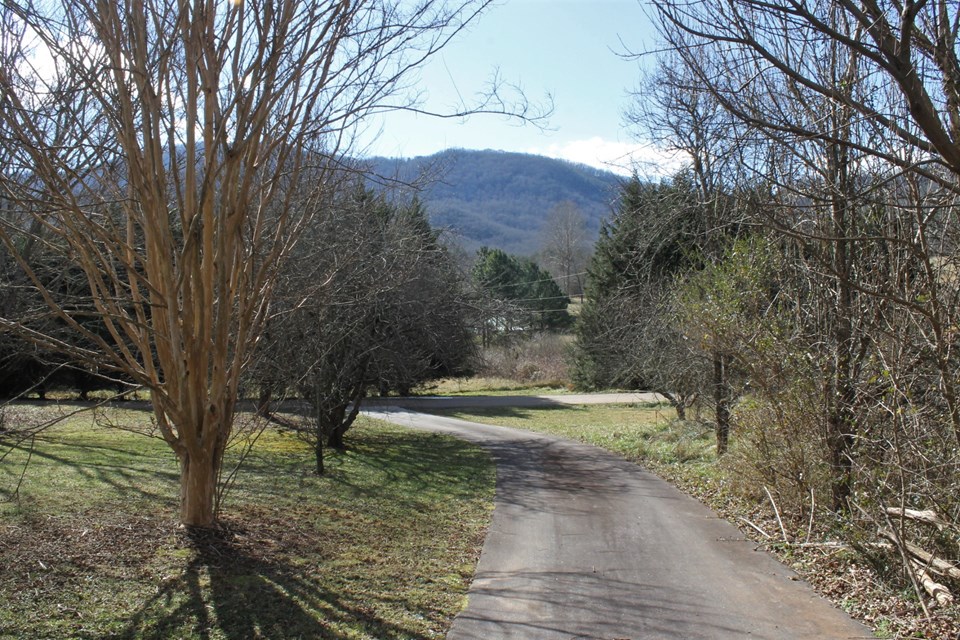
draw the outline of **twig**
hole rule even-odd
[[[784,543],[788,545],[790,544],[785,528],[783,524],[779,510],[773,498],[771,493],[768,488],[764,485],[764,489],[772,506],[779,526],[783,537]]]
[[[811,501],[810,516],[805,540],[804,545],[809,544],[810,539],[812,532],[814,520],[815,508],[815,493],[812,487],[810,490]]]
[[[241,450],[237,463],[224,479],[222,474],[223,470],[221,465],[220,474],[217,479],[218,483],[218,488],[216,492],[214,512],[219,516],[220,508],[227,495],[232,488],[235,482],[237,473],[247,458],[254,446],[263,434],[271,421],[254,414],[253,422],[255,426],[252,430],[252,436],[248,437]]]
[[[740,519],[745,523],[754,529],[769,540],[772,537],[761,528],[760,527],[744,517],[741,516]]]
[[[19,493],[32,457],[34,451],[36,435],[32,435],[27,459],[24,463],[21,473],[16,486],[11,495],[10,501],[12,502],[16,501],[19,505]]]

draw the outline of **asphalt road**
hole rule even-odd
[[[873,634],[817,595],[788,568],[744,538],[741,532],[700,504],[638,466],[595,447],[523,431],[422,414],[402,407],[369,407],[368,415],[408,426],[452,434],[487,447],[497,465],[496,505],[466,609],[456,618],[447,637],[451,640],[550,639],[594,638],[606,640],[740,638],[790,639],[871,638]],[[505,405],[504,399],[485,401]]]

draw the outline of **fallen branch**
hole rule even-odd
[[[911,561],[911,566],[918,580],[928,594],[942,607],[952,604],[953,600],[953,596],[947,588],[933,579],[925,566],[916,561]]]
[[[893,542],[893,544],[903,548],[910,556],[919,561],[935,573],[942,576],[949,577],[956,580],[960,580],[960,569],[951,563],[927,552],[918,546],[906,541],[901,541],[892,530],[880,529],[878,533],[882,537]]]
[[[878,532],[883,536],[888,537],[893,543],[895,549],[901,558],[903,568],[905,572],[909,577],[915,593],[927,620],[929,623],[931,619],[929,608],[926,603],[921,590],[922,586],[918,581],[919,577],[915,571],[911,570],[911,559],[895,530],[889,514],[884,512],[884,518],[889,529],[886,530],[881,527]],[[869,514],[861,509],[869,518]]]
[[[950,527],[950,524],[941,519],[934,510],[917,510],[905,508],[893,507],[887,507],[885,510],[887,514],[896,517],[925,523],[937,527],[938,531],[943,531],[945,528]]]
[[[784,543],[788,545],[790,544],[785,528],[783,524],[779,510],[768,488],[764,486],[764,489],[772,506],[778,523],[782,534]]]
[[[760,527],[744,517],[740,516],[740,520],[747,524],[766,538],[769,539],[772,537]]]

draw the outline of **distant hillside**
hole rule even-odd
[[[589,231],[595,238],[601,219],[609,216],[622,178],[612,173],[581,165],[534,155],[491,151],[449,150],[431,156],[404,160],[377,158],[370,161],[378,175],[405,183],[416,182],[421,187],[420,198],[426,204],[434,226],[453,229],[468,251],[484,245],[500,248],[510,253],[529,255],[538,250],[541,227],[546,216],[558,203],[569,200],[577,204],[587,217]],[[408,191],[407,187],[393,187]]]

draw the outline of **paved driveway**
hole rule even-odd
[[[593,638],[609,640],[728,638],[800,639],[805,638],[871,638],[871,632],[818,596],[789,569],[742,537],[741,532],[699,503],[638,466],[595,447],[538,434],[382,406],[366,411],[374,417],[413,427],[452,434],[488,447],[497,466],[496,507],[465,610],[457,617],[448,636],[450,640],[549,639]]]

